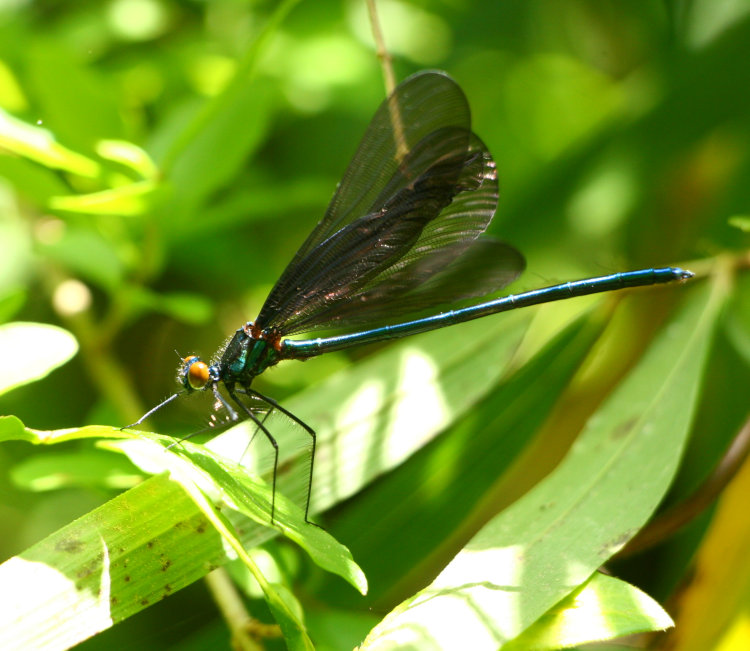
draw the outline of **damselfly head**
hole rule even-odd
[[[189,392],[204,389],[211,379],[210,367],[197,356],[193,355],[184,358],[178,372],[178,382]]]

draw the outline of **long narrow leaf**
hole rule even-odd
[[[560,600],[581,584],[646,523],[671,483],[688,433],[708,348],[725,291],[724,285],[699,288],[683,309],[663,331],[635,369],[589,421],[575,446],[556,470],[519,501],[488,523],[428,588],[399,605],[369,636],[364,648],[379,649],[407,639],[418,645],[437,645],[442,649],[465,648],[462,643],[470,637],[474,649],[494,649],[518,636]]]
[[[503,647],[504,651],[552,651],[592,642],[608,640],[626,635],[665,629],[673,626],[672,620],[659,604],[643,592],[623,581],[597,572],[581,588],[558,603],[521,635]]]
[[[78,352],[78,343],[71,333],[61,328],[48,324],[16,322],[0,326],[0,355],[5,369],[0,384],[0,394],[18,386],[40,379],[72,358]]]

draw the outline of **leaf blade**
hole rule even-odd
[[[0,325],[0,356],[4,364],[4,372],[0,381],[0,395],[16,387],[44,378],[51,372],[71,359],[78,352],[78,343],[71,333],[61,328],[45,324],[21,322]]]
[[[512,506],[489,522],[438,576],[431,586],[397,606],[368,636],[364,649],[384,648],[409,631],[423,644],[437,643],[444,649],[461,648],[454,632],[460,629],[462,637],[471,634],[476,649],[493,648],[517,637],[617,551],[644,524],[669,486],[689,429],[691,407],[695,404],[704,361],[726,289],[719,281],[710,290],[699,288],[673,322],[665,328],[635,369],[589,421],[575,446],[555,471]],[[622,509],[621,490],[631,485],[629,509]],[[668,440],[654,440],[653,431],[665,431]],[[645,408],[645,416],[633,417]],[[450,627],[444,624],[450,611]],[[669,402],[665,409],[661,397]]]

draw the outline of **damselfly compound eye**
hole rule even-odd
[[[199,357],[195,356],[189,356],[183,360],[182,382],[185,387],[190,390],[199,390],[204,388],[208,383],[210,378],[209,367],[205,362],[201,361]]]

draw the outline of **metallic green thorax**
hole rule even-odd
[[[217,365],[220,379],[226,383],[249,385],[253,378],[280,361],[281,356],[273,345],[273,340],[255,337],[252,333],[252,321],[238,329],[224,350]]]

